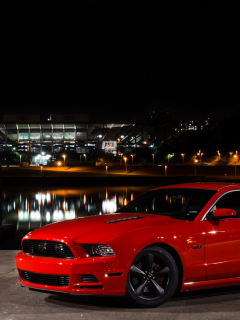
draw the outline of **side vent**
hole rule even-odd
[[[99,282],[97,278],[93,275],[88,274],[90,275],[82,275],[81,280],[82,283],[94,283]]]
[[[132,220],[141,219],[145,217],[132,217],[130,218],[126,218],[115,220],[113,220],[105,222],[106,223],[116,223],[125,221]]]

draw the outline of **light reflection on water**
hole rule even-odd
[[[140,194],[152,188],[146,186],[144,187],[91,187],[66,189],[46,188],[41,189],[27,188],[16,189],[10,188],[5,188],[2,192],[2,212],[0,215],[0,249],[20,249],[21,238],[29,232],[40,227],[54,222],[94,215],[100,215],[114,212],[119,208],[126,204]]]

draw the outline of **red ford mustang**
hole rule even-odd
[[[240,185],[221,183],[194,183],[163,187],[151,190],[141,195],[113,214],[80,218],[48,225],[31,232],[22,239],[22,252],[18,253],[15,258],[22,286],[37,290],[75,295],[97,295],[124,296],[133,305],[143,307],[155,307],[165,302],[177,291],[186,291],[236,285],[240,285]]]

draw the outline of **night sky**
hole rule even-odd
[[[173,118],[210,118],[214,120],[239,109],[239,16],[239,11],[228,2],[212,1],[85,1],[81,0],[79,6],[55,4],[35,2],[26,4],[22,2],[10,3],[8,7],[1,7],[1,20],[3,24],[1,32],[1,94],[0,99],[1,113],[88,113],[91,121],[97,121],[104,116],[109,121],[133,121],[134,116],[138,122],[145,122],[149,111],[157,107],[171,107]]]

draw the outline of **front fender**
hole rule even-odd
[[[110,238],[106,238],[99,243],[109,244],[114,251],[116,255],[117,260],[119,264],[119,268],[123,271],[124,281],[126,281],[129,270],[132,263],[135,258],[140,251],[146,247],[150,245],[162,244],[166,244],[172,247],[179,255],[183,265],[184,265],[185,261],[184,252],[187,249],[184,247],[184,243],[181,238],[170,238],[153,236],[152,232],[147,229],[147,228],[140,229],[126,233],[119,234],[116,236]]]
[[[193,222],[186,228],[178,228],[173,226],[167,226],[163,228],[159,228],[159,226],[152,227],[147,227],[123,233],[104,239],[99,243],[104,243],[111,246],[115,253],[120,267],[126,277],[132,262],[138,253],[144,248],[150,245],[162,244],[172,247],[178,254],[181,260],[183,269],[183,277],[186,282],[197,281],[204,281],[206,277],[206,268],[204,260],[204,235],[201,223]],[[194,250],[193,247],[200,244],[201,244],[201,250]]]

